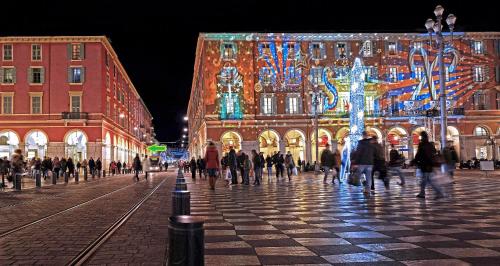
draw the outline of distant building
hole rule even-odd
[[[409,159],[413,158],[419,141],[419,132],[426,129],[438,145],[440,138],[439,117],[431,117],[439,112],[439,76],[435,48],[429,47],[429,34],[403,33],[386,34],[378,33],[313,33],[309,34],[253,33],[202,33],[198,39],[191,95],[188,111],[189,121],[189,151],[193,156],[202,154],[209,140],[214,141],[222,152],[227,152],[230,147],[248,152],[253,149],[272,155],[275,151],[292,152],[295,159],[300,158],[310,162],[315,161],[315,142],[319,142],[320,153],[328,142],[341,148],[349,131],[349,96],[351,68],[355,57],[361,58],[364,66],[365,102],[366,127],[372,134],[377,135],[388,152],[392,143]],[[500,33],[494,32],[454,33],[453,49],[447,46],[445,59],[448,112],[448,139],[454,143],[461,159],[469,159],[473,157],[492,159],[499,156],[500,88]],[[319,139],[314,139],[314,108],[311,93],[316,90],[321,91],[323,96],[318,107],[319,117]],[[496,139],[496,146],[489,140]]]
[[[144,154],[153,137],[152,117],[126,72],[106,37],[102,36],[92,36],[74,37],[58,36],[60,37],[0,37],[0,157],[8,156],[17,148],[21,148],[27,157],[72,157],[77,160],[101,157],[106,164],[113,160],[130,161],[136,153]]]

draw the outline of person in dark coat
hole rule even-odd
[[[71,174],[74,178],[74,174],[75,166],[71,157],[69,157],[67,161],[67,166],[69,174],[69,177]]]
[[[365,130],[363,133],[363,139],[359,141],[356,150],[353,154],[353,164],[356,165],[356,174],[359,178],[364,174],[366,179],[364,191],[364,195],[370,195],[370,190],[372,175],[371,175],[373,168],[374,163],[376,154],[376,150],[372,144],[367,132]]]
[[[237,160],[238,168],[239,168],[242,179],[242,181],[245,173],[244,164],[246,158],[246,154],[244,152],[240,151],[239,150],[239,154],[237,156]]]
[[[66,173],[67,169],[67,160],[63,157],[60,162],[61,168],[61,172],[63,177],[65,173]]]
[[[95,167],[96,167],[94,159],[91,156],[88,162],[89,169],[92,176],[93,178],[95,175]]]
[[[404,159],[395,148],[395,147],[392,143],[391,146],[391,150],[389,156],[390,157],[389,162],[389,173],[388,178],[389,178],[393,175],[397,175],[400,177],[400,181],[399,185],[404,186],[405,184],[405,179],[404,175],[401,170],[401,168],[404,162]]]
[[[385,158],[384,154],[384,150],[382,146],[378,141],[378,137],[376,135],[372,136],[371,141],[370,141],[373,146],[375,150],[374,166],[372,171],[371,186],[371,190],[375,190],[374,181],[374,173],[377,172],[379,173],[379,178],[383,180],[386,187],[387,188],[389,188],[389,184],[387,180],[387,170]]]
[[[235,150],[232,148],[231,148],[228,155],[228,163],[227,163],[230,170],[232,181],[231,183],[234,184],[238,184],[237,174],[237,170],[236,172],[238,165],[237,158]]]
[[[196,179],[196,175],[197,163],[195,159],[195,157],[192,157],[191,161],[190,162],[190,168],[192,175],[192,179],[194,180]]]
[[[117,174],[121,174],[122,164],[120,161],[121,160],[119,160],[116,165],[117,170]]]
[[[268,174],[268,182],[272,182],[272,172],[273,160],[269,154],[268,154],[265,160]]]
[[[96,169],[98,173],[99,178],[100,177],[102,168],[102,163],[99,157],[96,162]]]
[[[422,174],[420,189],[420,193],[416,195],[419,198],[425,198],[425,189],[428,183],[435,190],[436,194],[436,199],[444,197],[444,194],[441,187],[432,181],[433,167],[440,167],[437,152],[434,146],[434,143],[430,142],[429,141],[427,132],[423,131],[420,134],[421,138],[418,146],[417,153],[414,160],[417,166],[421,170]]]
[[[132,166],[134,170],[134,180],[139,181],[139,173],[142,168],[142,164],[140,159],[139,154],[136,154],[135,158],[134,158]]]

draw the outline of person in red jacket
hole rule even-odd
[[[216,178],[217,176],[220,172],[220,162],[218,152],[216,147],[214,143],[210,142],[207,148],[204,159],[205,161],[207,171],[209,176],[209,181],[210,187],[213,191],[215,188]]]

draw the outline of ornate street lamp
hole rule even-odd
[[[310,91],[310,94],[312,99],[312,103],[314,107],[315,125],[315,151],[316,159],[315,172],[318,173],[319,171],[319,126],[318,122],[319,114],[319,107],[321,103],[321,100],[323,96],[323,92],[319,89],[318,84],[314,84],[314,90]]]
[[[440,79],[440,104],[441,140],[441,149],[443,150],[446,146],[446,137],[447,125],[446,110],[447,112],[446,103],[446,88],[445,79],[444,50],[444,38],[442,34],[442,27],[443,29],[442,21],[444,9],[441,5],[435,7],[434,13],[436,17],[436,21],[430,18],[426,20],[425,26],[429,34],[432,47],[432,33],[434,32],[436,35],[438,50],[439,75]],[[456,16],[449,14],[446,20],[446,24],[447,23],[452,36],[452,42],[453,40],[453,32],[456,20]]]

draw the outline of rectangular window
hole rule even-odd
[[[388,54],[391,55],[396,55],[397,53],[397,43],[395,42],[388,42]]]
[[[234,44],[232,43],[224,43],[223,46],[223,50],[222,55],[223,59],[229,60],[231,59],[235,59],[236,57],[234,46]]]
[[[272,77],[271,68],[267,67],[262,67],[260,73],[260,78],[263,84],[267,85],[271,84],[272,80],[273,80]]]
[[[71,112],[81,112],[81,96],[79,95],[72,95],[71,98]]]
[[[311,67],[311,72],[312,80],[313,84],[322,84],[322,74],[323,68],[321,67],[313,67],[312,69]]]
[[[42,58],[42,53],[41,49],[42,49],[40,44],[33,44],[32,47],[32,61],[40,61]]]
[[[285,77],[287,84],[298,84],[300,81],[300,69],[297,70],[295,67],[291,66],[285,68]]]
[[[262,114],[268,114],[266,115],[273,114],[273,99],[271,95],[263,95],[262,98],[263,102],[262,107]]]
[[[4,44],[3,47],[3,60],[8,61],[14,60],[13,59],[13,48],[12,44]]]
[[[81,44],[71,44],[71,59],[74,60],[81,60],[82,47]]]
[[[84,81],[84,68],[82,67],[70,67],[69,70],[69,82],[72,83],[77,83],[77,84],[85,82]]]
[[[376,82],[378,78],[377,75],[377,68],[373,66],[366,66],[364,70],[365,76],[365,82]]]
[[[343,59],[347,57],[346,50],[346,43],[337,43],[337,54],[340,59]]]
[[[473,100],[475,110],[487,110],[489,109],[487,96],[488,96],[486,92],[482,91],[478,91],[474,93]]]
[[[30,68],[31,75],[30,79],[30,83],[35,84],[42,84],[43,82],[43,69],[41,68]]]
[[[311,54],[312,52],[312,59],[314,60],[319,59],[323,59],[321,55],[322,53],[322,48],[320,43],[312,43]]]
[[[1,83],[6,84],[14,84],[16,81],[16,72],[15,68],[11,67],[12,68],[7,68],[3,67],[5,68],[0,68],[0,70],[4,73],[1,73],[2,78]]]
[[[107,98],[106,105],[106,116],[109,117],[110,115],[110,100],[111,99]]]
[[[261,49],[262,53],[261,56],[263,55],[270,54],[270,44],[268,43],[261,43],[260,46],[261,44]]]
[[[32,96],[31,99],[31,113],[34,114],[41,114],[41,107],[42,97],[40,96]]]
[[[473,69],[473,81],[476,82],[484,82],[484,67],[482,66],[474,66]]]
[[[11,95],[7,96],[3,96],[2,99],[2,113],[5,114],[12,114],[13,112],[13,96],[9,96]]]
[[[363,42],[362,52],[363,50],[363,56],[366,57],[371,57],[373,56],[372,41],[368,41],[370,40]]]
[[[295,43],[287,43],[286,46],[287,44],[288,56],[287,54],[288,58],[289,59],[295,59],[296,56]]]
[[[395,67],[390,67],[389,70],[389,81],[392,82],[396,82],[398,81],[397,72],[397,68]]]
[[[288,100],[288,113],[291,114],[297,114],[299,113],[298,106],[298,97],[289,97]]]
[[[416,50],[420,50],[423,46],[422,42],[414,42],[413,45]]]
[[[375,109],[374,108],[374,96],[366,96],[365,99],[365,112],[366,112],[371,115],[372,114],[373,114]]]
[[[473,54],[479,55],[483,55],[484,53],[484,46],[483,41],[472,41],[472,50]]]
[[[420,80],[423,78],[423,73],[424,75],[423,68],[424,67],[415,67],[415,79]]]

